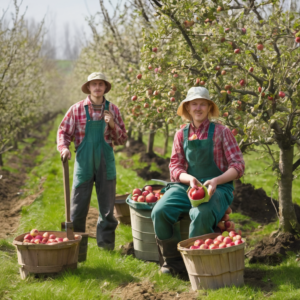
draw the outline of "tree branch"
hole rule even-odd
[[[300,159],[299,159],[293,164],[293,168],[292,171],[294,172],[300,165]]]

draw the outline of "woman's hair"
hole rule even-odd
[[[208,118],[211,120],[212,117],[217,118],[219,117],[219,111],[218,106],[214,103],[205,99],[208,103],[209,107],[209,111]],[[183,103],[183,107],[182,120],[185,122],[191,122],[193,121],[192,117],[189,113],[187,109],[188,103],[191,101]]]

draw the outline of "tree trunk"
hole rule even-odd
[[[293,204],[292,199],[292,190],[293,176],[292,172],[293,168],[293,157],[294,147],[290,146],[289,148],[285,149],[280,148],[280,157],[279,168],[281,173],[279,181],[279,213],[280,227],[281,231],[294,233],[296,232],[300,233],[300,226],[298,223]]]
[[[132,128],[130,124],[127,134],[129,140],[130,138],[131,140],[132,134]]]
[[[138,132],[138,141],[139,143],[143,143],[143,134],[140,129]]]
[[[167,155],[166,154],[168,150],[168,146],[169,132],[168,124],[166,122],[165,125],[165,139],[164,144],[163,155]]]
[[[147,149],[147,153],[152,154],[154,154],[153,147],[154,147],[154,143],[155,131],[150,130],[148,141]]]
[[[3,165],[3,161],[2,154],[0,154],[0,164],[1,168]]]

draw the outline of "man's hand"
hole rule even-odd
[[[115,124],[114,122],[112,113],[106,110],[104,112],[104,120],[110,127],[112,129],[114,128]]]
[[[208,180],[203,184],[208,187],[208,194],[210,197],[215,193],[217,185],[217,180],[218,179],[214,178],[210,180]]]
[[[71,151],[70,153],[69,149],[64,149],[62,153],[61,152],[61,157],[63,160],[64,162],[67,157],[70,161],[71,157]]]

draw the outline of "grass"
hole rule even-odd
[[[114,289],[125,282],[137,282],[147,280],[155,284],[156,291],[184,291],[190,289],[190,283],[168,276],[159,276],[157,264],[142,261],[128,256],[124,256],[120,254],[119,246],[132,241],[131,227],[120,224],[116,231],[116,246],[114,251],[107,252],[98,248],[95,239],[89,238],[88,251],[88,258],[86,262],[79,263],[79,268],[72,273],[68,272],[51,277],[41,278],[29,277],[25,280],[21,280],[18,271],[17,256],[13,246],[11,245],[12,239],[0,240],[0,258],[1,262],[0,285],[0,299],[104,299],[111,299]],[[57,119],[45,145],[36,159],[37,166],[32,170],[24,188],[32,193],[36,192],[39,185],[43,181],[44,192],[28,207],[23,207],[18,234],[28,231],[33,228],[37,228],[41,230],[60,230],[60,224],[64,219],[64,196],[62,180],[62,169],[59,155],[53,142],[55,138],[56,130],[60,120],[61,116]],[[299,264],[295,260],[295,255],[291,255],[278,266],[250,265],[246,262],[246,268],[260,269],[268,272],[263,281],[271,280],[274,285],[270,299],[300,299],[300,271]],[[249,284],[239,287],[224,288],[219,290],[199,291],[199,299],[264,299],[267,293]],[[117,174],[117,193],[122,194],[149,183],[137,177],[136,173],[129,168],[123,168],[119,162],[128,158],[122,153],[117,151],[116,156]],[[251,221],[248,217],[234,213],[231,217],[236,223],[240,223],[242,231],[254,230],[251,240],[252,245],[265,234],[269,234],[278,225],[274,223],[260,228],[258,223]],[[74,152],[70,163],[70,180],[72,183]],[[133,156],[134,167],[143,167],[138,161],[138,156]],[[97,207],[96,195],[94,190],[91,205]],[[160,145],[157,139],[156,145]]]

